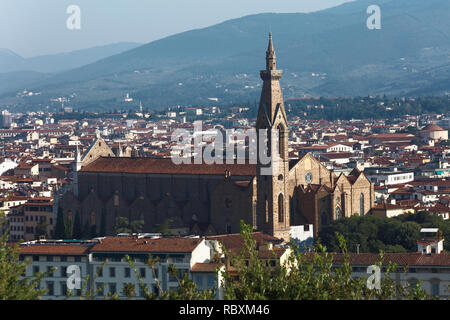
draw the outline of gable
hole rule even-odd
[[[114,153],[104,140],[103,138],[99,137],[93,142],[93,143],[86,151],[81,158],[82,166],[85,166],[92,162],[101,157],[115,157]]]

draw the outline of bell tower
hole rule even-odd
[[[278,70],[276,64],[276,57],[271,33],[270,32],[268,48],[266,52],[266,69],[259,72],[263,83],[256,125],[258,142],[257,181],[257,224],[258,230],[289,241],[290,224],[288,184],[289,166],[288,137],[288,125],[282,93],[279,80],[282,76],[282,70]]]

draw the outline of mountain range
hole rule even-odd
[[[258,101],[260,90],[259,70],[263,68],[269,29],[273,34],[279,69],[285,70],[281,82],[286,98],[309,96],[361,96],[372,95],[405,96],[450,94],[450,1],[438,0],[359,0],[314,13],[268,13],[252,15],[223,22],[213,26],[181,33],[118,53],[114,52],[84,65],[69,55],[61,59],[78,65],[67,71],[55,66],[51,69],[42,62],[39,67],[17,70],[0,74],[0,105],[22,106],[29,105],[44,106],[52,97],[71,96],[70,106],[81,109],[110,109],[120,107],[135,106],[140,100],[147,108],[158,108],[176,105],[209,104],[213,98],[221,103],[242,103]],[[368,7],[375,4],[381,8],[381,30],[369,30],[366,25]],[[27,90],[39,91],[39,95],[30,97],[17,95],[25,86]],[[134,103],[128,105],[122,101],[127,92],[134,98]],[[20,61],[20,57],[8,52],[11,60]],[[0,50],[0,66],[4,65],[2,58],[4,53]]]

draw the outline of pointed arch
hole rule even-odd
[[[284,197],[282,193],[280,193],[278,197],[278,222],[280,223],[284,223],[285,208],[284,207]]]
[[[365,202],[364,195],[362,192],[360,195],[360,216],[363,216],[365,213],[365,205],[364,200]]]
[[[285,159],[286,155],[285,149],[286,147],[285,130],[284,126],[280,123],[277,127],[278,137],[278,151],[281,159]]]

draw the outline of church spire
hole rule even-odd
[[[266,53],[266,69],[259,72],[263,82],[257,120],[255,129],[266,131],[267,137],[258,134],[257,186],[257,205],[256,214],[257,228],[262,231],[289,241],[290,221],[289,182],[289,153],[288,142],[289,128],[285,111],[283,96],[280,81],[282,77],[282,70],[278,70],[276,66],[276,56],[273,43],[272,34],[270,32],[268,47]],[[271,160],[267,165],[262,155],[267,155]]]
[[[275,115],[278,111],[286,120],[283,98],[279,81],[282,77],[282,70],[278,70],[276,64],[276,57],[272,37],[272,33],[269,33],[269,41],[266,53],[266,69],[260,71],[260,76],[263,81],[263,85],[261,95],[257,125],[257,127],[262,128],[262,127],[266,128],[273,125],[275,120]]]
[[[272,70],[276,70],[276,56],[273,44],[272,36],[272,32],[270,32],[269,35],[269,41],[268,48],[266,54],[266,70],[268,71]]]

